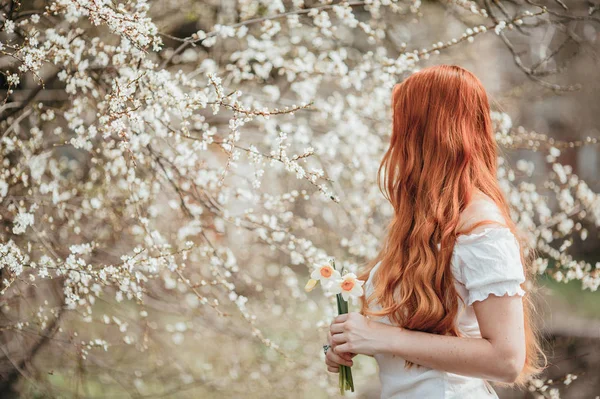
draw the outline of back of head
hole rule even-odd
[[[392,96],[393,127],[389,150],[385,155],[379,173],[385,172],[386,181],[384,191],[394,206],[399,205],[398,193],[400,189],[418,201],[428,199],[430,195],[436,195],[443,189],[456,189],[458,185],[469,187],[496,177],[497,151],[490,115],[490,109],[487,95],[480,81],[470,72],[458,66],[442,65],[428,68],[415,73],[394,88]]]

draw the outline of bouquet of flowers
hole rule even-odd
[[[336,295],[338,314],[343,314],[348,313],[348,300],[350,297],[357,298],[363,295],[363,287],[364,281],[358,279],[354,273],[347,272],[342,268],[341,272],[336,269],[335,262],[332,258],[329,262],[317,267],[311,274],[311,278],[306,284],[305,289],[308,293],[320,282],[324,289],[329,292]],[[340,365],[339,370],[339,384],[340,392],[343,396],[346,390],[350,390],[354,393],[354,384],[350,366]]]

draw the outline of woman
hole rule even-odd
[[[383,399],[416,398],[498,398],[487,380],[500,384],[523,385],[527,376],[541,372],[543,355],[532,325],[529,293],[525,292],[528,265],[533,255],[518,238],[515,225],[511,220],[508,206],[497,181],[497,151],[486,92],[478,79],[464,68],[442,65],[425,69],[412,75],[394,88],[392,96],[393,128],[390,145],[379,168],[378,176],[383,193],[395,209],[383,248],[360,278],[366,280],[361,312],[339,316],[331,323],[326,361],[329,371],[338,372],[339,364],[351,366],[353,355],[360,354],[374,356],[378,363]]]

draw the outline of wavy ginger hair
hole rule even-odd
[[[459,309],[459,297],[451,270],[451,258],[457,236],[470,233],[479,226],[501,222],[491,219],[480,220],[464,230],[461,215],[479,191],[495,203],[505,222],[504,226],[509,228],[520,242],[521,257],[526,278],[530,280],[528,266],[532,259],[533,249],[529,248],[529,257],[524,256],[526,243],[521,239],[509,214],[509,206],[497,182],[497,160],[498,152],[491,121],[489,103],[484,87],[472,73],[458,66],[440,65],[421,70],[394,87],[392,96],[393,128],[389,148],[385,154],[378,171],[379,188],[394,207],[394,216],[389,225],[383,247],[359,278],[366,281],[375,264],[382,263],[373,277],[373,293],[368,299],[363,295],[361,313],[365,315],[387,316],[399,326],[409,329],[445,335],[461,336],[455,322]],[[543,368],[540,358],[545,358],[540,346],[532,318],[533,305],[528,291],[523,299],[525,316],[526,358],[524,367],[516,381],[517,385],[523,386],[528,376],[538,374]],[[369,305],[375,298],[381,307],[380,311],[371,310]],[[406,361],[405,367],[411,367],[413,363]]]

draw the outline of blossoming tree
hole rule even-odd
[[[28,396],[64,393],[92,397],[97,393],[142,396],[256,395],[292,396],[335,389],[318,358],[322,336],[317,329],[334,314],[334,307],[304,292],[303,285],[312,268],[333,256],[351,272],[376,254],[391,209],[378,190],[374,177],[389,136],[390,91],[393,85],[441,54],[493,35],[523,74],[550,93],[577,89],[554,82],[548,62],[561,48],[547,50],[547,57],[529,64],[513,40],[551,25],[568,30],[572,21],[598,22],[593,10],[578,14],[559,0],[541,6],[531,0],[513,2],[450,0],[421,4],[421,0],[315,1],[248,0],[213,2],[66,0],[26,1],[3,1],[0,17],[0,66],[5,94],[0,110],[0,202],[0,302],[2,351],[0,390]],[[596,290],[600,283],[599,265],[574,258],[567,250],[575,238],[586,240],[589,226],[600,226],[600,197],[566,165],[556,162],[562,149],[596,143],[596,137],[566,143],[513,126],[508,114],[494,112],[498,142],[503,148],[542,152],[552,171],[543,182],[532,183],[533,163],[500,158],[499,180],[513,207],[513,216],[539,253],[535,270],[559,281],[581,280],[582,289]],[[397,41],[396,28],[427,20],[433,10],[445,10],[464,25],[464,33],[454,37],[431,33],[427,47]],[[539,381],[533,387],[543,396],[557,393]]]

